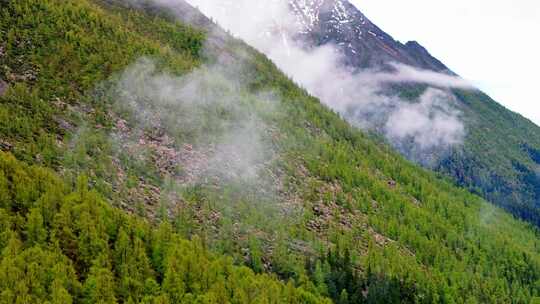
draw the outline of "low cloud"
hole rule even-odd
[[[230,74],[229,70],[220,65],[212,66],[204,66],[184,76],[177,76],[158,71],[155,63],[148,59],[141,59],[122,74],[114,89],[117,112],[122,113],[128,117],[129,134],[116,134],[115,138],[123,151],[131,151],[154,146],[170,154],[165,162],[178,167],[176,171],[182,172],[178,178],[185,180],[182,174],[190,177],[186,180],[191,184],[215,184],[238,183],[253,184],[259,190],[270,191],[270,185],[264,184],[261,172],[266,171],[275,154],[269,137],[271,130],[259,114],[275,112],[281,101],[271,93],[247,94],[239,75]],[[191,158],[181,154],[189,154],[197,153],[198,157]],[[190,146],[189,151],[185,151],[184,145]],[[167,134],[167,139],[163,140],[163,134]]]
[[[423,94],[416,103],[411,104],[401,103],[390,113],[384,127],[383,132],[396,148],[413,160],[424,164],[430,166],[436,165],[438,158],[444,155],[451,148],[462,143],[465,136],[465,129],[460,120],[460,112],[449,105],[456,100],[451,94],[441,90],[429,88]]]
[[[462,78],[452,75],[426,70],[419,69],[406,65],[398,63],[391,63],[389,64],[395,68],[395,73],[391,73],[375,74],[375,77],[380,76],[380,81],[387,82],[394,82],[396,83],[403,82],[422,83],[437,87],[446,88],[474,89],[472,83]]]

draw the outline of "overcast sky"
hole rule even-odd
[[[451,69],[465,78],[472,81],[497,101],[532,120],[540,126],[540,78],[537,74],[540,70],[540,0],[457,0],[449,1],[415,0],[400,1],[396,0],[351,0],[368,18],[397,40],[404,42],[411,40],[417,40]]]

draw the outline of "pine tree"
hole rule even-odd
[[[51,289],[51,300],[50,304],[70,304],[74,301],[68,291],[64,288],[63,284],[58,280],[54,280],[52,284]]]
[[[343,289],[340,295],[338,302],[338,304],[349,304],[349,297],[347,291],[344,289]]]
[[[115,291],[116,287],[114,276],[107,266],[109,260],[104,256],[102,255],[95,259],[94,266],[92,266],[83,287],[83,297],[84,303],[94,303],[113,304],[117,303]]]
[[[43,219],[41,212],[38,208],[32,208],[27,216],[26,229],[26,235],[27,241],[30,246],[37,245],[44,245],[47,238],[47,231],[44,226]]]

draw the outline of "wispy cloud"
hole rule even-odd
[[[196,148],[203,146],[205,162],[197,164],[197,168],[191,168],[189,164],[177,163],[178,166],[184,165],[186,169],[193,169],[191,173],[195,183],[204,183],[210,180],[247,182],[259,179],[261,170],[272,157],[272,145],[266,140],[269,129],[257,111],[269,113],[277,108],[280,102],[273,94],[263,94],[253,95],[242,92],[243,83],[240,75],[232,74],[220,65],[201,67],[184,76],[176,76],[158,71],[153,61],[143,58],[126,70],[120,78],[115,87],[115,97],[119,112],[128,113],[132,118],[130,122],[137,134],[161,131],[174,137],[176,146],[186,143]],[[130,139],[123,144],[129,146],[138,145],[138,140]],[[173,163],[180,160],[173,158]]]
[[[443,88],[451,88],[474,89],[474,87],[472,83],[460,77],[432,71],[419,69],[406,65],[398,63],[388,63],[396,69],[395,73],[387,73],[375,74],[374,76],[380,78],[378,80],[398,83],[403,82],[421,83]]]

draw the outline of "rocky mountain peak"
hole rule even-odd
[[[289,4],[301,25],[302,30],[297,35],[313,46],[318,46],[330,43],[334,44],[345,56],[345,63],[355,68],[377,68],[386,65],[390,62],[397,62],[424,69],[439,71],[449,71],[446,66],[430,55],[428,51],[417,42],[401,43],[383,31],[373,23],[355,6],[347,0],[289,0]]]

